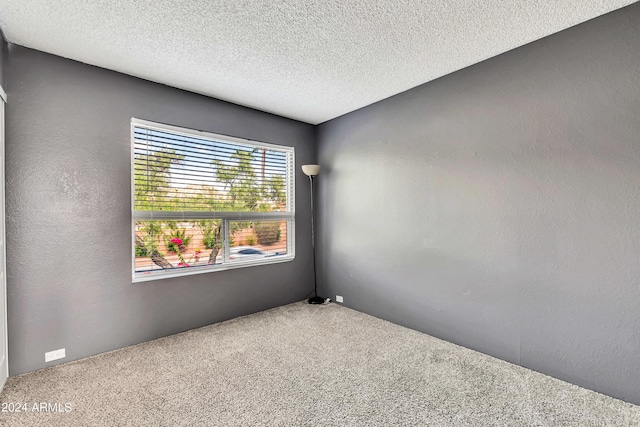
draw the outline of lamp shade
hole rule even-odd
[[[315,176],[319,174],[320,170],[320,165],[314,164],[310,164],[306,165],[302,165],[302,170],[305,175],[310,176]]]

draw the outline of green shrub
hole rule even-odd
[[[135,255],[142,257],[149,256],[152,252],[157,252],[158,248],[156,238],[162,234],[162,228],[160,223],[156,221],[139,221],[137,224],[141,233],[140,239],[141,245],[136,245]]]
[[[219,249],[221,246],[221,242],[219,238],[219,234],[220,221],[207,220],[203,220],[198,223],[202,230],[203,236],[202,243],[206,249],[212,249],[216,247]]]
[[[253,227],[255,234],[257,238],[257,242],[262,245],[268,246],[277,243],[280,239],[281,235],[280,222],[256,222]]]

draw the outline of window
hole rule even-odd
[[[144,281],[268,263],[291,261],[294,257],[294,147],[280,146],[153,123],[133,118],[131,123],[132,141],[132,175],[133,281]]]

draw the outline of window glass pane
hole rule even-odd
[[[132,119],[132,154],[134,259],[133,272],[134,281],[223,269],[231,262],[237,267],[294,258],[294,246],[291,236],[287,237],[287,230],[294,227],[294,152],[293,148],[186,129]]]
[[[222,262],[222,239],[221,220],[200,220],[187,222],[169,221],[136,221],[135,228],[135,272],[146,272],[156,270],[167,270],[191,267],[201,267]]]
[[[257,147],[246,144],[225,142],[140,127],[134,127],[134,140],[135,210],[196,211],[219,211],[240,212],[287,211],[287,152]]]
[[[245,261],[255,259],[276,257],[287,254],[287,221],[283,220],[276,221],[264,221],[252,222],[230,221],[231,235],[229,257],[230,262]]]

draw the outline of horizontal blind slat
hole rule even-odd
[[[292,219],[295,215],[291,212],[234,212],[180,211],[150,211],[136,210],[133,214],[134,220],[138,221],[145,220],[187,220],[210,219],[248,220],[283,220]]]

